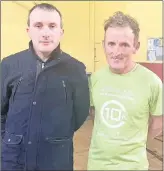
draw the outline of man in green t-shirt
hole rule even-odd
[[[136,63],[132,60],[132,56],[136,53],[139,48],[139,26],[136,20],[130,16],[126,15],[121,12],[117,12],[106,21],[104,28],[105,32],[104,41],[103,43],[108,65],[93,74],[90,79],[91,105],[95,115],[94,120],[94,125],[88,159],[88,170],[148,170],[148,163],[146,149],[147,138],[149,133],[149,137],[153,138],[160,134],[162,130],[162,82],[158,76],[154,73],[141,65]]]

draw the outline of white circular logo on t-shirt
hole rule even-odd
[[[101,116],[102,120],[106,126],[108,126],[110,128],[118,128],[124,125],[125,123],[127,113],[125,107],[119,102],[115,100],[110,100],[112,101],[108,101],[104,103],[101,109]]]

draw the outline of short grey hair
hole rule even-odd
[[[139,34],[140,30],[139,25],[136,19],[132,17],[129,15],[124,14],[123,12],[117,11],[118,12],[114,13],[114,15],[110,17],[105,21],[104,25],[104,29],[105,33],[106,31],[109,27],[124,27],[129,26],[132,30],[134,34],[136,39],[138,40],[139,38]]]

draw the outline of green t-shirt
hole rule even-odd
[[[91,106],[95,106],[95,118],[94,125],[88,159],[88,170],[144,170],[148,169],[148,163],[146,149],[146,143],[147,139],[148,127],[149,114],[154,115],[162,115],[162,82],[158,76],[151,71],[144,67],[139,64],[136,64],[136,67],[130,72],[126,74],[115,74],[111,72],[108,66],[98,71],[92,75],[90,80],[91,102]]]

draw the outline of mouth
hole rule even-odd
[[[121,61],[125,58],[112,57],[112,60],[117,61]]]
[[[40,43],[46,46],[47,45],[48,45],[52,42],[48,41],[41,41]]]

